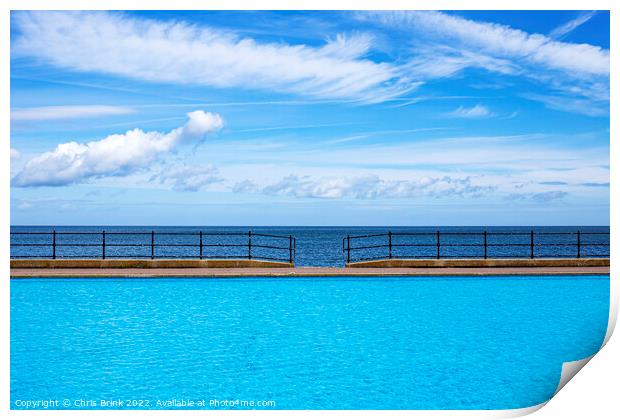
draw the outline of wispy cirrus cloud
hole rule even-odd
[[[449,13],[426,11],[365,11],[355,14],[358,19],[411,34],[411,42],[418,54],[407,64],[412,74],[424,78],[451,77],[468,68],[481,68],[490,72],[525,78],[542,85],[550,92],[545,97],[561,96],[565,105],[554,109],[593,116],[599,116],[609,109],[609,89],[610,51],[594,45],[563,42],[546,35],[527,32],[496,23],[474,21]],[[575,28],[579,20],[563,28],[558,28],[558,34]],[[596,109],[596,113],[588,112],[585,103]],[[541,100],[545,98],[532,95],[528,99]]]
[[[594,117],[608,116],[609,112],[609,105],[606,99],[600,100],[594,100],[591,98],[576,98],[565,94],[559,95],[546,95],[540,94],[526,93],[522,95],[525,98],[541,102],[546,108],[573,113],[576,113]]]
[[[452,111],[445,114],[445,116],[458,118],[475,119],[483,118],[487,118],[491,117],[495,115],[489,108],[480,104],[470,107],[466,107],[460,106],[456,109]]]
[[[106,176],[126,175],[146,167],[157,159],[184,143],[195,143],[202,140],[207,135],[223,128],[223,121],[220,115],[198,110],[188,113],[188,123],[165,133],[154,131],[146,132],[140,129],[130,130],[123,134],[114,134],[99,140],[86,143],[69,142],[60,144],[53,150],[30,159],[12,179],[12,185],[18,187],[43,186],[61,186]]]
[[[24,108],[15,108],[11,109],[11,121],[59,120],[64,119],[89,118],[129,114],[136,112],[133,108],[116,106],[94,105],[81,105],[77,106],[52,106]]]
[[[575,44],[556,41],[542,34],[532,34],[500,24],[485,22],[479,22],[440,12],[424,11],[381,11],[377,12],[361,12],[357,15],[360,19],[373,20],[382,24],[409,30],[424,31],[425,38],[450,41],[452,46],[465,50],[469,53],[475,52],[489,54],[485,57],[497,59],[505,58],[511,61],[518,59],[522,63],[528,63],[575,74],[607,76],[609,72],[610,57],[609,51],[596,46],[585,44]]]
[[[547,97],[558,97],[565,106],[555,106],[545,102],[549,108],[599,117],[608,113],[609,71],[609,50],[591,45],[562,42],[557,39],[592,17],[587,13],[557,28],[552,36],[527,32],[504,25],[470,20],[453,14],[427,11],[364,11],[353,14],[356,18],[384,28],[400,30],[410,34],[410,45],[400,47],[398,60],[379,61],[370,54],[377,47],[373,37],[365,33],[339,34],[319,45],[265,42],[242,36],[232,31],[178,21],[146,19],[113,12],[20,12],[13,15],[17,32],[12,53],[17,57],[33,57],[60,67],[76,71],[96,72],[140,80],[224,88],[258,89],[271,92],[295,94],[305,99],[371,103],[393,100],[431,80],[456,76],[465,69],[476,68],[499,74],[525,78],[546,87],[547,94],[525,96],[538,102]]]
[[[559,39],[561,39],[569,33],[590,20],[590,19],[596,15],[596,11],[587,11],[581,13],[575,18],[557,27],[549,33],[549,37]]]
[[[36,57],[61,67],[79,71],[92,71],[150,81],[200,85],[224,88],[231,87],[270,90],[283,93],[293,93],[320,99],[345,99],[368,102],[379,102],[412,90],[420,83],[410,79],[399,67],[387,62],[375,62],[364,57],[371,47],[372,38],[366,34],[339,35],[320,46],[315,46],[260,42],[253,39],[240,37],[232,32],[175,21],[160,21],[130,17],[122,14],[103,12],[24,12],[14,15],[19,34],[12,45],[15,55]]]

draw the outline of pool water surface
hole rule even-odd
[[[157,404],[163,401],[207,401],[206,406],[190,408],[227,408],[210,406],[208,401],[271,401],[274,409],[509,409],[533,406],[551,398],[559,382],[562,363],[593,355],[602,344],[607,327],[609,306],[609,276],[579,276],[259,278],[219,279],[11,279],[11,404],[14,409],[24,408],[23,401],[48,400],[71,401],[67,408],[101,408],[100,400],[148,401],[148,405],[135,408],[176,408]],[[97,402],[94,407],[74,405],[80,400]]]

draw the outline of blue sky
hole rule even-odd
[[[212,12],[141,11],[137,12],[12,12],[11,23],[11,224],[226,225],[605,225],[609,224],[609,13],[604,11],[388,12]]]

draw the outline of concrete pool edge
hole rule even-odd
[[[178,269],[205,268],[290,268],[294,267],[294,263],[259,259],[10,259],[10,269]]]
[[[609,275],[611,270],[607,267],[455,267],[433,268],[365,268],[309,267],[285,268],[179,268],[175,269],[167,268],[121,268],[117,269],[57,268],[52,269],[38,268],[11,268],[10,277],[15,279],[24,278],[109,278],[114,277],[123,278],[136,277],[147,278],[170,277],[180,278],[221,277],[380,277],[452,276],[523,276],[530,275],[534,276],[573,275]]]
[[[524,258],[520,259],[510,258],[466,259],[394,259],[385,259],[351,262],[346,264],[346,267],[353,268],[434,268],[457,267],[484,267],[505,268],[528,267],[610,267],[610,258],[540,258],[530,259]]]

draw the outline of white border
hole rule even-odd
[[[315,0],[311,2],[298,2],[278,0],[235,0],[212,2],[189,0],[163,1],[159,0],[105,1],[99,0],[79,1],[5,0],[0,6],[3,12],[0,18],[2,70],[2,96],[0,107],[0,126],[4,135],[4,153],[0,154],[4,174],[0,181],[3,200],[0,225],[3,276],[0,285],[3,300],[1,356],[2,360],[1,411],[18,418],[44,417],[57,417],[82,418],[87,413],[80,411],[57,412],[35,411],[10,411],[9,370],[10,366],[9,323],[10,302],[9,287],[9,249],[8,245],[10,188],[10,160],[8,151],[10,134],[10,84],[9,11],[29,9],[89,9],[126,10],[149,9],[198,10],[210,9],[229,10],[289,9],[294,10],[416,9],[442,10],[611,10],[611,76],[618,69],[617,56],[614,51],[618,37],[618,24],[619,2],[596,0],[587,1],[569,0],[560,1],[540,0],[505,0],[501,2],[473,0],[458,2],[443,0],[434,1],[376,0],[345,1],[341,0]],[[579,379],[571,381],[562,391],[547,404],[519,410],[493,411],[335,411],[256,412],[239,411],[207,413],[211,417],[238,418],[248,416],[259,418],[321,418],[333,416],[409,418],[414,417],[504,418],[527,414],[547,405],[545,409],[534,414],[539,418],[567,418],[588,416],[595,418],[615,418],[618,412],[617,384],[620,371],[620,341],[616,338],[609,342],[579,375]],[[610,133],[611,143],[610,161],[611,165],[611,249],[612,261],[616,260],[619,233],[616,221],[620,212],[620,189],[616,167],[620,152],[617,136],[617,117],[620,111],[616,103],[612,100]],[[609,340],[617,319],[619,290],[617,267],[612,263],[610,322],[605,341]],[[197,418],[204,416],[205,412],[149,411],[149,417],[162,418],[177,416]],[[89,417],[98,418],[140,416],[144,413],[119,411],[97,411],[88,413]],[[617,77],[611,77],[612,99],[616,97],[618,90]]]

